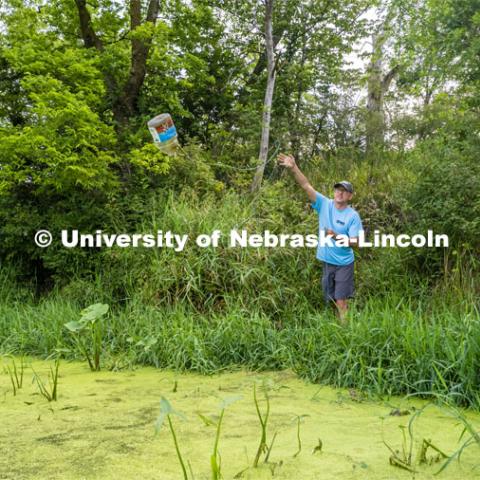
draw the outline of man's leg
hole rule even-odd
[[[346,311],[346,300],[335,300],[336,286],[336,279],[337,273],[339,266],[329,264],[324,262],[323,267],[322,285],[324,296],[325,302],[330,304],[332,309],[335,314],[339,318],[342,323],[343,317]]]
[[[352,262],[351,264],[337,268],[335,276],[335,303],[340,321],[340,323],[345,324],[345,318],[348,308],[348,299],[353,297],[354,293],[354,263]]]
[[[334,297],[335,291],[335,284],[334,280],[335,274],[335,266],[324,262],[323,265],[322,288],[324,296],[324,299],[327,305],[330,303],[335,311],[336,309]]]
[[[348,310],[347,299],[336,299],[335,301],[335,305],[337,309],[337,313],[340,321],[340,323],[345,324],[345,316]]]

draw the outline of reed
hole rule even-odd
[[[60,360],[57,356],[54,367],[50,367],[50,369],[47,382],[44,382],[42,379],[32,367],[32,369],[34,376],[34,380],[36,381],[40,394],[50,402],[53,401],[57,401],[58,389],[58,376],[59,370]]]
[[[427,447],[431,448],[437,452],[436,461],[444,460],[436,474],[440,474],[455,460],[460,461],[462,455],[467,449],[476,448],[480,455],[480,429],[473,424],[460,409],[454,405],[451,398],[448,395],[434,394],[435,401],[427,404],[415,413],[414,418],[420,417],[427,409],[434,408],[439,408],[441,412],[453,417],[463,428],[459,437],[459,445],[453,453],[449,455],[445,453],[432,444],[429,439],[426,443]]]
[[[374,396],[411,394],[418,393],[425,397],[437,394],[447,395],[456,405],[480,408],[480,378],[477,374],[480,354],[480,317],[474,296],[465,292],[462,299],[449,297],[442,291],[433,293],[420,289],[415,297],[405,296],[394,288],[389,294],[365,297],[352,306],[349,324],[341,329],[331,313],[305,304],[301,298],[290,305],[284,302],[281,320],[232,296],[224,295],[222,310],[200,311],[193,305],[180,299],[173,305],[149,305],[134,294],[125,305],[114,305],[107,325],[102,324],[101,347],[97,337],[97,359],[99,364],[100,353],[121,363],[151,365],[157,367],[210,374],[239,366],[254,370],[292,369],[300,376],[310,381],[346,388],[352,388]],[[90,343],[89,327],[79,332],[70,332],[64,325],[65,319],[77,319],[81,311],[80,305],[56,295],[37,303],[0,304],[0,351],[46,357],[57,347],[69,349],[68,358],[90,358],[90,368],[96,369]],[[257,289],[246,291],[253,297],[264,294]]]
[[[475,432],[472,425],[468,422],[460,411],[452,406],[448,397],[437,396],[437,403],[429,402],[415,412],[411,417],[407,426],[403,425],[399,426],[402,432],[402,446],[401,451],[395,450],[383,440],[384,445],[388,448],[391,453],[389,460],[391,465],[408,471],[413,474],[417,473],[418,466],[422,465],[426,465],[430,466],[436,463],[444,462],[440,468],[435,474],[442,472],[450,463],[454,458],[459,458],[464,449],[468,447],[475,434],[478,436],[478,432]],[[448,412],[453,414],[459,421],[465,421],[464,425],[474,434],[452,455],[448,455],[434,444],[431,439],[422,438],[419,449],[415,457],[413,453],[414,440],[414,428],[415,424],[428,408],[435,406],[439,406],[438,399],[441,403],[447,397],[447,401],[443,404],[448,406]],[[429,456],[429,450],[435,452]],[[462,435],[467,430],[463,429]]]
[[[20,359],[20,364],[17,370],[17,365],[15,359],[16,358],[11,355],[8,356],[11,358],[12,365],[11,369],[9,364],[7,367],[7,371],[9,375],[12,386],[13,391],[13,395],[16,396],[18,390],[22,388],[23,384],[23,380],[25,365],[24,359],[23,355]]]

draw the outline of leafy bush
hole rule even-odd
[[[406,212],[408,220],[408,231],[412,233],[425,233],[430,229],[436,234],[447,234],[449,238],[449,250],[439,249],[416,249],[415,256],[419,264],[426,272],[433,273],[450,267],[444,260],[452,250],[461,256],[478,251],[480,247],[480,198],[478,194],[480,187],[480,166],[478,159],[480,152],[480,141],[476,132],[480,126],[479,117],[456,108],[456,116],[453,110],[441,116],[442,122],[435,117],[435,134],[417,144],[409,156],[408,167],[415,175],[415,180],[410,184],[404,185],[402,195],[406,203]]]

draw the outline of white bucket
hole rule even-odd
[[[170,155],[175,154],[176,150],[179,145],[177,137],[177,132],[170,114],[166,113],[157,116],[149,120],[147,124],[155,144],[161,151]]]

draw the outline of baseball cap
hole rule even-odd
[[[344,189],[350,193],[353,193],[354,189],[353,190],[353,186],[350,182],[346,181],[341,181],[339,182],[334,184],[334,188],[341,187],[346,188]]]

